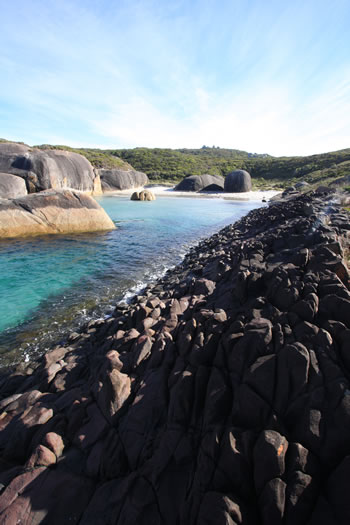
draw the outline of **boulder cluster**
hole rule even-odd
[[[0,383],[1,400],[0,432],[0,519],[3,524],[23,523],[142,524],[346,525],[350,522],[349,484],[350,468],[350,300],[348,274],[349,220],[332,194],[308,194],[285,199],[255,211],[193,248],[183,262],[152,287],[148,287],[131,305],[120,305],[109,319],[91,322],[81,334],[71,333],[67,343],[42,356],[41,362],[3,373]]]
[[[142,186],[148,182],[148,177],[143,173],[131,170],[110,169],[112,170],[95,169],[84,156],[70,151],[31,148],[23,144],[0,142],[0,238],[47,234],[87,232],[114,229],[114,224],[103,209],[89,195],[100,195],[104,192],[134,188]]]
[[[149,182],[147,175],[131,169],[127,170],[117,169],[95,169],[85,157],[74,152],[62,150],[32,148],[22,144],[6,142],[0,144],[0,197],[9,199],[50,189],[72,189],[97,195],[111,191],[130,189],[143,186]]]
[[[156,200],[156,198],[153,192],[149,190],[144,190],[140,191],[137,191],[133,192],[130,199],[134,201],[152,201]]]
[[[222,176],[216,175],[202,174],[204,175],[198,175],[188,176],[183,179],[175,188],[176,191],[191,191],[195,192],[202,191],[216,191],[221,192],[224,188],[224,179]]]
[[[72,188],[80,191],[101,193],[100,177],[96,175],[92,166],[86,158],[76,153],[62,150],[42,150],[15,143],[0,143],[0,187],[1,191],[0,198],[13,198],[12,193],[16,191],[15,197],[20,197],[29,193],[34,193],[49,189],[63,189]],[[14,184],[18,185],[18,178],[25,183],[19,194],[15,188]]]
[[[207,174],[188,176],[183,179],[175,188],[176,191],[209,192],[243,193],[252,190],[251,176],[246,170],[235,170],[227,174],[225,178],[219,175],[211,175]]]

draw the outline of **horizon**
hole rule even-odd
[[[64,148],[65,147],[80,150],[87,149],[104,151],[142,149],[157,149],[177,151],[186,150],[215,149],[238,151],[249,154],[262,156],[266,155],[273,158],[294,157],[309,157],[319,155],[325,155],[350,149],[350,147],[341,148],[340,150],[329,151],[325,151],[318,153],[313,153],[305,155],[272,155],[267,152],[260,153],[232,148],[221,147],[216,145],[210,146],[204,145],[199,148],[191,147],[192,146],[174,148],[168,147],[161,148],[157,146],[153,147],[145,146],[136,146],[131,148],[117,147],[109,147],[107,148],[90,146],[71,146],[67,144],[53,144],[46,142],[39,144],[35,144],[31,145],[21,140],[8,140],[4,137],[0,137],[0,143],[3,141],[13,143],[22,144],[33,149],[45,146]]]
[[[246,3],[224,0],[218,9],[210,0],[178,1],[157,3],[153,0],[119,1],[117,7],[104,0],[62,0],[59,5],[51,0],[15,0],[9,5],[4,5],[2,13],[3,27],[0,36],[0,62],[3,74],[0,92],[1,135],[8,140],[37,145],[42,144],[63,145],[76,148],[119,149],[143,148],[199,149],[204,145],[274,156],[307,156],[350,148],[350,37],[347,26],[350,15],[350,5],[344,0],[333,2],[310,0],[307,5],[300,1],[283,4],[273,0],[267,6],[256,0]]]

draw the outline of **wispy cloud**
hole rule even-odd
[[[3,125],[0,135],[30,143],[48,142],[87,146],[126,147],[145,146],[156,147],[199,147],[204,144],[275,154],[308,154],[350,146],[350,59],[348,54],[350,39],[346,22],[350,15],[350,6],[342,0],[329,4],[323,1],[283,3],[273,0],[267,5],[259,1],[244,2],[223,0],[220,4],[207,0],[160,2],[145,0],[110,2],[106,0],[64,0],[60,2],[33,0],[15,0],[3,8],[3,26],[0,35],[0,64],[2,75],[0,86],[0,114]]]

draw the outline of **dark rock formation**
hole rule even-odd
[[[251,191],[252,187],[251,179],[250,175],[247,171],[243,170],[235,170],[226,176],[224,184],[224,188],[225,192],[234,193],[248,192]]]
[[[11,198],[20,197],[27,195],[26,183],[22,178],[6,173],[0,173],[0,198],[11,199]]]
[[[67,190],[59,191],[49,190],[47,191],[29,195],[11,200],[0,199],[0,238],[26,236],[42,234],[63,233],[72,233],[109,230],[116,228],[102,207],[91,197],[87,195]]]
[[[208,187],[214,185],[222,190],[224,187],[224,179],[222,176],[216,175],[202,174],[204,175],[196,175],[185,177],[175,188],[176,191],[191,191],[195,192],[203,190],[208,191]],[[218,191],[217,189],[213,191]]]
[[[111,191],[130,189],[135,188],[142,187],[149,182],[147,175],[144,173],[132,170],[128,171],[117,169],[100,169],[96,170],[100,176],[102,188],[104,192]]]
[[[139,192],[134,192],[131,196],[131,200],[136,201],[152,201],[156,200],[154,193],[148,190],[144,190]]]
[[[86,158],[76,153],[60,150],[43,150],[30,148],[22,145],[9,143],[0,143],[0,171],[21,177],[25,180],[28,193],[37,192],[48,189],[62,189],[69,188],[87,192],[101,193],[101,188],[99,182],[99,177],[96,177],[92,166]]]
[[[54,348],[36,365],[2,374],[0,434],[1,470],[0,520],[4,523],[154,524],[333,525],[350,523],[350,508],[348,495],[350,426],[350,310],[349,275],[344,255],[349,243],[349,219],[328,193],[288,199],[253,212],[194,248],[182,263],[154,286],[146,288],[130,307],[120,305],[110,319],[91,322],[81,334],[72,334],[67,345]]]

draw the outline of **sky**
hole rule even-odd
[[[122,148],[145,147],[199,148],[204,145],[277,155],[309,155],[350,147],[350,0],[48,0],[0,0],[0,137],[29,144],[61,144],[77,147]]]

